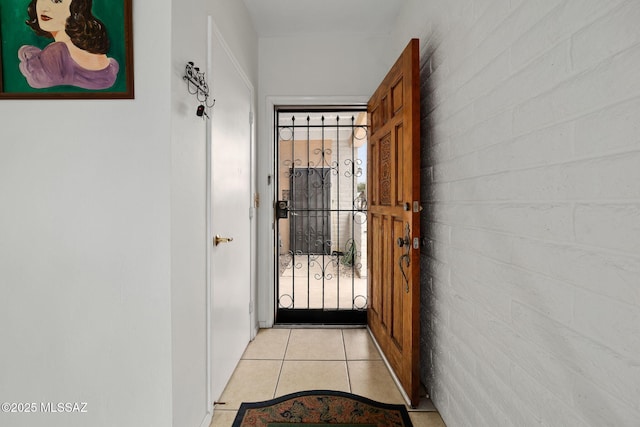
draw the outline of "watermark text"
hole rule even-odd
[[[88,413],[88,404],[85,402],[5,402],[0,405],[0,411],[3,413]]]

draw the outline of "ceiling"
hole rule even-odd
[[[408,0],[243,0],[249,11],[259,37],[299,36],[307,34],[338,33],[361,34],[390,34],[401,7]]]

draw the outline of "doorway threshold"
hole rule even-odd
[[[334,326],[341,325],[367,325],[367,310],[334,310],[330,311],[321,309],[278,309],[276,315],[276,324],[281,325],[294,325],[298,324],[321,325],[330,325]]]

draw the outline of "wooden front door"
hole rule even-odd
[[[419,324],[420,284],[419,280],[420,186],[420,119],[419,44],[418,39],[413,39],[393,66],[368,103],[368,117],[371,134],[369,140],[369,211],[368,215],[369,289],[368,325],[401,383],[413,406],[417,405],[419,400]]]

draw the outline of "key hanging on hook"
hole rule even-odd
[[[202,117],[204,120],[204,117],[209,118],[209,117],[205,109],[205,105],[203,104],[202,104],[197,107],[196,115],[199,117]]]

